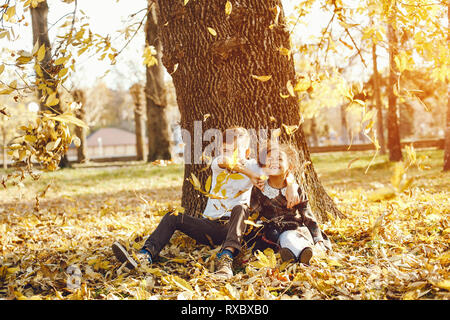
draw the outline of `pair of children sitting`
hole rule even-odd
[[[114,242],[112,249],[116,257],[130,269],[137,267],[139,263],[153,263],[158,257],[159,253],[170,240],[177,229],[202,244],[222,247],[217,256],[217,269],[215,275],[222,278],[229,278],[233,276],[232,266],[233,258],[242,250],[243,244],[258,251],[270,247],[280,251],[281,258],[285,261],[290,260],[308,264],[312,256],[314,247],[324,251],[332,249],[329,240],[319,228],[309,206],[304,193],[295,181],[293,173],[299,161],[295,149],[288,145],[269,144],[259,152],[257,159],[248,159],[250,148],[250,136],[245,128],[236,127],[225,130],[222,153],[211,162],[212,178],[211,193],[218,195],[227,195],[209,197],[202,217],[195,217],[186,213],[174,215],[167,213],[136,255],[139,261],[135,260],[119,242]],[[246,232],[248,225],[245,220],[258,211],[258,220],[263,223],[261,228],[252,228],[252,232]],[[240,174],[239,179],[224,179],[224,175],[231,174]]]

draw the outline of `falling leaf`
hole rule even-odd
[[[193,186],[198,189],[200,189],[201,188],[201,184],[197,177],[193,174],[195,173],[191,173],[191,177]]]
[[[290,58],[291,52],[289,49],[282,47],[281,47],[278,49],[281,55],[286,56],[289,58]]]
[[[230,1],[227,1],[225,5],[225,13],[226,15],[230,15],[232,11],[232,5]]]
[[[271,75],[259,76],[255,75],[251,75],[252,77],[253,78],[260,81],[265,82],[271,79],[272,77]]]
[[[282,124],[282,126],[285,130],[285,131],[288,135],[292,135],[294,133],[298,130],[298,126],[297,125],[293,125],[287,126],[289,125]]]
[[[216,30],[210,27],[207,27],[208,30],[211,35],[216,36],[217,36],[217,32],[215,31]]]
[[[286,86],[288,91],[291,96],[295,97],[295,94],[293,86],[290,80],[288,80]]]

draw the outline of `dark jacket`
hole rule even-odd
[[[331,244],[328,238],[320,229],[314,215],[311,210],[305,193],[299,187],[298,192],[302,201],[294,207],[290,209],[287,208],[287,201],[285,196],[280,192],[276,197],[272,199],[264,195],[262,191],[255,187],[252,190],[250,206],[252,211],[260,213],[258,219],[264,221],[263,232],[260,234],[267,234],[271,232],[275,229],[275,232],[279,234],[287,230],[298,230],[303,227],[307,227],[315,244],[319,241],[323,241],[325,246],[331,249]]]

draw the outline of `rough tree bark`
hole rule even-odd
[[[75,131],[76,136],[80,139],[80,145],[77,149],[77,163],[83,163],[88,161],[87,143],[87,133],[88,129],[84,127],[76,126]],[[72,94],[74,101],[80,105],[80,108],[76,110],[75,114],[77,118],[86,123],[86,113],[85,109],[86,99],[84,91],[80,89],[75,89]]]
[[[53,76],[57,74],[60,69],[54,65],[52,59],[52,49],[48,34],[48,23],[47,19],[49,6],[48,6],[47,1],[40,2],[34,9],[31,5],[30,10],[32,21],[33,43],[33,47],[37,42],[39,47],[44,44],[45,46],[45,57],[39,62],[40,68],[42,71],[42,78],[37,72],[36,77],[36,84],[45,83],[47,88],[43,89],[38,89],[38,96],[41,110],[48,110],[52,112],[61,112],[61,107],[60,102],[50,108],[45,105],[45,101],[43,101],[43,97],[55,92],[56,92],[56,98],[60,99],[57,89],[57,83],[54,79]],[[60,168],[71,167],[66,154],[61,159],[60,164]]]
[[[146,67],[146,85],[145,89],[147,114],[148,157],[147,155],[148,163],[160,159],[168,160],[171,159],[168,123],[166,116],[167,99],[166,94],[166,90],[164,80],[164,68],[161,60],[162,52],[161,42],[158,36],[158,21],[156,11],[156,5],[153,0],[149,0],[149,8],[146,25],[146,45],[153,46],[156,50],[156,56],[158,63],[155,65]]]
[[[376,49],[376,45],[374,42],[372,45],[373,75],[373,85],[375,104],[377,111],[377,137],[380,147],[380,153],[384,155],[386,152],[386,147],[384,131],[381,95],[380,80],[380,76],[378,71],[377,58]]]
[[[190,132],[192,140],[202,139],[202,132],[194,132],[194,121],[203,120],[203,132],[209,128],[224,129],[230,126],[238,125],[257,130],[279,128],[284,125],[299,125],[301,121],[297,97],[290,96],[285,99],[279,95],[288,93],[286,86],[289,79],[295,86],[295,73],[293,59],[281,54],[279,48],[290,48],[289,31],[285,23],[281,0],[253,0],[231,1],[233,7],[230,16],[225,13],[226,0],[206,0],[190,1],[184,7],[182,2],[159,0],[159,17],[160,35],[163,47],[163,61],[168,71],[172,74],[181,116],[181,126]],[[306,171],[301,182],[309,197],[310,202],[320,221],[328,220],[328,215],[343,217],[331,198],[327,195],[311,163],[306,167]],[[209,173],[204,170],[205,164],[187,164],[185,166],[185,179],[183,185],[182,206],[191,214],[201,212],[206,202],[205,198],[195,191],[187,179],[193,173],[204,183]],[[301,161],[310,161],[310,156],[302,126],[290,137],[299,149]],[[271,76],[270,80],[262,82],[251,76]],[[185,150],[195,157],[194,142]],[[209,142],[204,142],[203,147],[207,146]]]
[[[396,86],[398,77],[396,72],[397,68],[394,59],[397,54],[397,39],[394,26],[396,17],[395,7],[391,9],[390,20],[388,24],[389,59],[389,79],[387,91],[388,99],[388,113],[387,117],[388,133],[388,141],[387,145],[389,152],[389,161],[401,161],[402,157],[398,119],[397,97],[394,91],[394,86]]]
[[[134,114],[135,124],[136,144],[137,160],[145,160],[145,134],[143,122],[143,114],[146,110],[143,110],[143,106],[141,96],[142,87],[138,84],[134,84],[130,89],[130,92],[134,102]]]

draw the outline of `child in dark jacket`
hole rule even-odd
[[[250,204],[251,210],[259,213],[257,219],[263,223],[263,227],[255,230],[245,237],[248,246],[253,246],[253,250],[263,250],[269,247],[275,250],[279,250],[283,261],[292,260],[308,264],[313,254],[313,248],[324,252],[331,249],[331,244],[328,238],[320,229],[308,203],[305,193],[298,187],[298,193],[303,201],[291,208],[287,208],[286,191],[286,177],[295,170],[295,165],[299,163],[297,151],[290,145],[269,145],[259,152],[258,163],[268,177],[262,190],[253,187]]]

